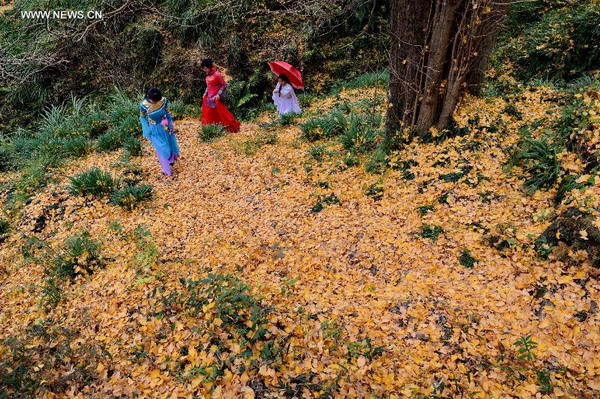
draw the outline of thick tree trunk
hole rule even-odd
[[[411,135],[427,136],[430,128],[435,127],[440,130],[447,127],[462,94],[468,86],[478,87],[482,79],[481,71],[484,70],[497,37],[501,21],[511,0],[426,0],[422,1],[392,0],[390,20],[391,24],[392,42],[390,65],[391,74],[390,87],[390,98],[387,116],[388,138],[401,129],[409,129]]]

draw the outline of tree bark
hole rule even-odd
[[[455,108],[467,87],[478,88],[483,78],[482,72],[486,67],[492,48],[496,41],[501,21],[507,10],[511,0],[426,0],[422,1],[392,0],[390,22],[392,37],[392,46],[390,54],[390,65],[391,75],[386,127],[389,139],[400,130],[408,129],[411,135],[428,136],[430,128],[435,127],[440,130],[448,126]]]

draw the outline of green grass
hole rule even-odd
[[[69,178],[70,182],[68,189],[72,195],[81,196],[85,196],[90,195],[98,198],[109,196],[119,187],[119,180],[115,178],[108,172],[106,172],[94,167],[88,170]]]
[[[561,174],[561,167],[557,157],[556,149],[546,140],[532,140],[528,139],[519,143],[517,151],[512,154],[510,163],[521,166],[529,176],[525,181],[524,186],[527,192],[532,193],[540,189],[552,187],[556,182]]]
[[[66,240],[64,247],[59,252],[52,262],[51,267],[47,272],[49,275],[61,279],[72,278],[82,273],[91,273],[97,267],[101,265],[100,254],[100,245],[99,241],[92,240],[88,231],[83,232],[72,236]]]
[[[134,137],[128,137],[123,143],[123,148],[126,154],[131,157],[136,157],[141,156],[142,152],[142,142]]]
[[[424,238],[428,238],[432,240],[433,241],[437,241],[439,235],[443,233],[444,231],[442,227],[433,225],[423,225],[422,227],[421,236]]]
[[[111,199],[112,203],[128,210],[131,210],[138,206],[140,203],[148,200],[152,198],[152,186],[148,185],[138,185],[136,186],[127,186],[113,193]]]
[[[473,268],[473,266],[477,263],[477,259],[471,256],[471,254],[469,250],[465,249],[463,249],[459,258],[459,260],[460,264],[467,268]]]
[[[213,124],[215,125],[203,125],[201,130],[198,135],[199,139],[204,142],[208,142],[213,140],[216,138],[224,135],[226,131],[223,125]]]

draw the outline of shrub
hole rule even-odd
[[[525,140],[519,144],[519,148],[517,152],[513,153],[511,162],[522,166],[529,177],[523,184],[528,192],[534,192],[542,188],[550,188],[557,180],[561,173],[561,167],[556,155],[555,149],[545,140]]]
[[[246,155],[250,155],[254,154],[257,150],[266,145],[274,145],[277,141],[277,135],[273,132],[267,132],[258,135],[249,140],[242,143],[242,150]]]
[[[383,71],[379,72],[367,73],[356,77],[348,81],[340,83],[334,86],[333,93],[339,92],[342,89],[355,89],[367,87],[385,86],[386,88],[389,83],[390,77],[389,71]]]
[[[265,306],[249,292],[249,287],[231,275],[222,275],[210,273],[204,280],[179,279],[184,289],[183,293],[175,292],[162,300],[166,303],[177,303],[189,310],[192,314],[197,315],[204,312],[204,307],[210,303],[214,303],[215,316],[222,321],[222,325],[233,330],[250,342],[264,340],[267,333],[268,316],[271,309]]]
[[[97,197],[103,197],[111,195],[119,185],[119,181],[113,177],[109,172],[102,171],[98,168],[95,167],[69,178],[70,182],[69,190],[72,195],[82,196],[91,195]]]
[[[282,126],[287,126],[291,125],[297,120],[300,115],[293,112],[290,112],[280,116],[279,120],[279,124]]]
[[[580,1],[566,7],[556,5],[543,8],[545,2],[533,2],[520,5],[512,12],[512,24],[515,28],[507,30],[514,33],[516,29],[522,28],[522,34],[500,40],[498,55],[501,60],[508,59],[514,66],[518,77],[523,80],[527,80],[538,77],[548,77],[562,79],[570,79],[592,70],[600,64],[600,48],[596,45],[600,39],[600,29],[597,22],[600,18],[600,7],[597,2],[589,1]]]
[[[370,118],[353,116],[350,121],[346,129],[340,134],[340,141],[345,149],[358,152],[365,152],[374,149],[378,140],[381,136],[381,132],[377,128],[378,124],[373,122]]]
[[[141,185],[137,186],[127,186],[115,192],[112,196],[111,200],[113,204],[120,206],[126,209],[131,210],[135,208],[138,204],[144,201],[151,199],[152,195],[152,186],[148,185]]]
[[[203,125],[201,130],[198,135],[199,139],[202,141],[207,142],[212,140],[225,134],[225,130],[224,126],[217,124],[210,125]]]

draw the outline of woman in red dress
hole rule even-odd
[[[240,124],[228,110],[222,102],[221,98],[227,86],[227,84],[220,73],[214,65],[211,59],[204,59],[201,63],[201,67],[207,75],[206,80],[207,87],[203,97],[202,112],[202,125],[217,124],[223,125],[225,129],[231,132],[238,132],[240,128]]]

